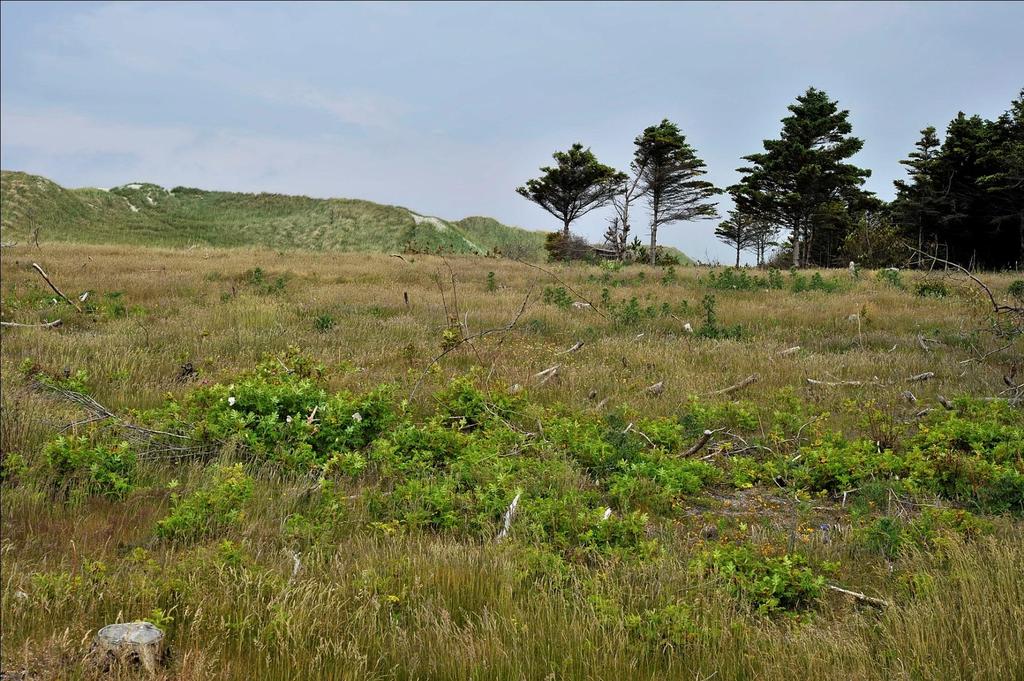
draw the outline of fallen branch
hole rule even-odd
[[[627,434],[630,432],[635,432],[641,436],[650,444],[652,448],[656,448],[656,444],[644,433],[637,428],[636,428],[634,423],[631,421],[623,432],[623,435]]]
[[[160,447],[149,447],[143,454],[143,458],[183,458],[202,455],[207,451],[203,446],[184,444],[195,442],[193,438],[187,435],[148,428],[127,421],[110,410],[89,395],[37,380],[33,387],[50,391],[79,406],[90,413],[90,417],[67,425],[61,431],[86,424],[108,420],[112,421],[116,426],[151,443],[154,438],[173,438],[178,444],[173,445],[165,443]],[[172,452],[172,454],[158,457],[152,455],[164,452]]]
[[[783,357],[793,355],[801,350],[801,346],[794,346],[778,352],[778,356]]]
[[[916,382],[925,381],[935,377],[935,372],[928,371],[910,377],[908,380],[910,382]]]
[[[521,495],[521,493],[517,493],[504,515],[503,520],[503,527],[497,536],[496,541],[500,541],[508,535]]]
[[[42,277],[54,292],[62,298],[66,302],[76,309],[80,314],[82,311],[78,304],[74,302],[56,287],[45,272],[37,263],[33,263],[32,266]]]
[[[584,341],[577,341],[575,344],[566,350],[555,354],[559,355],[566,354],[570,354],[576,352],[581,349],[584,345]]]
[[[557,364],[536,374],[533,377],[540,379],[539,385],[544,385],[552,378],[556,376],[561,365]]]
[[[12,322],[0,321],[0,326],[4,327],[21,328],[55,328],[62,325],[62,319],[58,319],[53,321],[40,324],[24,324]]]
[[[711,439],[713,435],[713,431],[709,430],[705,430],[699,439],[688,449],[681,455],[685,458],[690,457],[698,453],[700,450],[704,448]]]
[[[646,393],[653,396],[660,396],[664,391],[664,381],[660,381],[644,389]]]
[[[818,379],[806,378],[807,382],[812,385],[816,385],[833,387],[844,386],[854,386],[877,385],[882,385],[878,380],[870,381],[841,381],[835,382],[816,380]]]
[[[995,313],[999,314],[1010,313],[1019,314],[1024,314],[1024,307],[1018,307],[1006,305],[1002,305],[997,302],[990,288],[967,269],[957,263],[926,253],[908,245],[907,247],[918,254],[932,259],[933,263],[940,262],[947,266],[951,266],[963,273],[983,289],[987,296]]]
[[[865,594],[845,589],[835,585],[827,584],[827,588],[834,591],[853,597],[857,601],[879,608],[885,608],[891,606],[891,603],[883,599],[869,596]]]
[[[713,395],[730,394],[751,385],[759,379],[759,375],[755,373],[751,375],[739,382],[726,388],[710,393]]]
[[[506,334],[512,330],[524,313],[533,290],[532,286],[524,298],[522,303],[517,313],[509,323],[504,326],[485,330],[469,336],[465,336],[461,338],[455,343],[430,361],[424,369],[413,388],[409,397],[410,402],[414,398],[419,388],[431,367],[442,359],[465,343],[490,335],[501,333]]]

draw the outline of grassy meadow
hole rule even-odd
[[[210,191],[185,187],[166,188],[150,183],[135,182],[108,189],[89,188],[67,189],[43,177],[14,171],[0,173],[0,193],[4,207],[2,222],[4,242],[32,243],[35,225],[46,225],[39,236],[42,240],[172,247],[229,247],[296,248],[313,251],[333,250],[387,252],[410,250],[481,254],[497,251],[523,258],[535,258],[541,255],[545,233],[506,226],[489,217],[469,217],[455,222],[416,214],[407,208],[351,199],[322,199],[300,196]]]
[[[3,249],[2,320],[30,325],[61,319],[59,328],[3,328],[2,371],[2,669],[32,679],[94,678],[86,653],[91,634],[109,622],[148,619],[166,631],[172,654],[160,674],[167,679],[677,679],[1024,680],[1024,414],[1015,398],[1024,345],[975,284],[942,272],[739,272],[719,268],[526,264],[497,258],[194,247],[187,249],[46,242]],[[1016,274],[985,274],[997,301],[1010,301]],[[32,266],[36,262],[81,310],[57,299]],[[835,586],[886,601],[880,608],[829,587]],[[484,243],[489,225],[468,225]]]

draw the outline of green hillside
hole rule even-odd
[[[195,245],[223,247],[254,246],[286,249],[392,252],[408,249],[483,254],[494,251],[535,260],[543,254],[544,233],[509,227],[487,217],[471,217],[455,222],[419,215],[405,208],[349,199],[318,199],[301,196],[221,192],[182,187],[168,189],[149,183],[134,183],[108,189],[68,189],[42,177],[14,171],[0,172],[3,242],[28,240],[37,226],[42,240],[96,243],[118,243],[178,247]]]

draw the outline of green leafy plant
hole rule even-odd
[[[199,488],[186,496],[172,495],[172,505],[170,513],[157,523],[157,535],[163,538],[178,541],[196,539],[217,534],[239,523],[244,516],[243,508],[253,494],[253,481],[246,473],[241,464],[228,465],[217,465],[212,468],[207,478]]]
[[[314,326],[317,331],[326,332],[334,328],[336,322],[332,315],[328,313],[323,313],[314,318]]]
[[[700,329],[696,332],[696,336],[700,338],[711,339],[738,339],[742,337],[743,333],[742,327],[738,325],[728,327],[719,325],[717,315],[717,302],[714,296],[710,295],[705,295],[701,302],[701,306],[703,310],[703,324]]]
[[[948,287],[942,282],[936,281],[926,281],[918,283],[915,287],[915,294],[920,297],[924,297],[943,298],[949,295]]]
[[[561,286],[556,287],[546,286],[543,291],[542,299],[545,304],[552,304],[562,309],[569,309],[572,305],[573,299],[569,294],[565,287]]]
[[[767,555],[748,545],[730,546],[726,545],[715,549],[695,561],[694,566],[698,571],[720,580],[731,594],[755,608],[759,613],[769,615],[806,608],[819,597],[826,582],[825,576],[812,569],[807,558],[799,554]]]
[[[127,442],[112,444],[92,444],[87,436],[59,436],[44,447],[46,466],[45,474],[49,485],[58,495],[67,498],[69,494],[76,491],[89,495],[99,495],[117,499],[123,498],[132,488],[136,465],[136,458]]]
[[[876,276],[878,280],[894,288],[901,290],[905,288],[901,278],[899,270],[892,268],[878,270]]]

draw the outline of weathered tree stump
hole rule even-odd
[[[116,664],[129,665],[141,665],[148,673],[155,673],[158,665],[164,661],[166,653],[164,641],[164,633],[152,623],[144,621],[111,624],[100,629],[93,641],[90,655],[98,665],[106,669]]]

